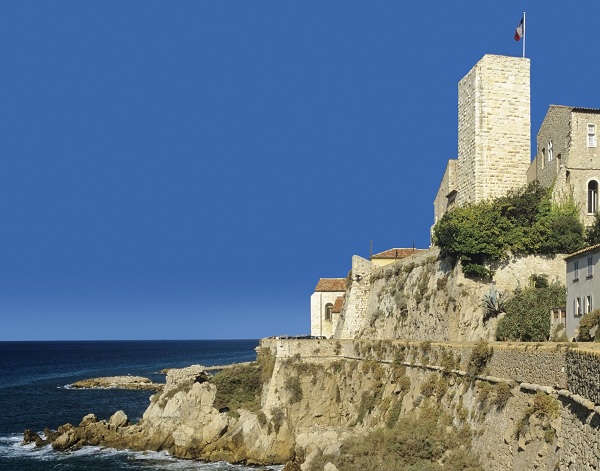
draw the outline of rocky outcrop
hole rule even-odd
[[[167,450],[176,457],[217,461],[224,460],[234,463],[267,464],[284,462],[293,456],[294,440],[283,417],[273,418],[269,412],[260,414],[243,410],[233,414],[214,408],[216,388],[202,366],[194,365],[187,368],[169,370],[164,389],[151,397],[151,403],[139,423],[131,425],[126,415],[121,411],[116,412],[109,420],[99,420],[92,414],[85,416],[79,425],[65,424],[53,434],[49,434],[53,448],[57,450],[74,450],[86,445],[101,445],[121,449],[126,448],[140,450]],[[40,437],[28,432],[25,437],[26,442],[36,442]]]
[[[144,390],[149,390],[156,391],[160,390],[163,386],[162,384],[153,383],[150,379],[143,377],[126,375],[128,376],[116,376],[92,378],[78,381],[70,385],[71,388],[80,389],[121,389]]]

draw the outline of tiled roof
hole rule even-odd
[[[321,278],[317,284],[314,292],[346,292],[346,278]]]
[[[550,107],[561,108],[566,108],[572,110],[570,111],[581,112],[600,113],[600,109],[596,108],[578,107],[569,106],[563,105],[556,105],[552,104],[554,105],[550,105]]]
[[[336,298],[336,299],[332,309],[332,313],[341,313],[343,307],[344,301],[344,296],[340,296]]]
[[[379,253],[372,255],[371,259],[398,259],[406,257],[415,253],[422,252],[428,249],[404,248],[393,248]]]
[[[600,249],[600,244],[596,244],[585,248],[571,254],[565,257],[565,260],[567,260],[580,255]]]

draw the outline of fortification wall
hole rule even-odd
[[[600,345],[575,346],[567,343],[526,344],[488,343],[494,352],[481,372],[468,373],[476,342],[449,342],[370,340],[284,340],[267,339],[261,342],[262,348],[269,348],[277,358],[276,376],[269,407],[281,407],[285,402],[285,379],[301,371],[310,371],[309,377],[299,379],[305,389],[326,391],[322,398],[311,397],[311,401],[319,403],[316,412],[302,402],[288,408],[288,415],[300,434],[313,430],[306,423],[318,424],[319,430],[336,430],[337,436],[347,436],[349,430],[359,433],[383,426],[389,418],[389,405],[401,399],[403,416],[414,414],[423,402],[430,398],[454,418],[455,426],[468,422],[473,430],[473,447],[478,451],[483,467],[490,470],[521,469],[555,469],[568,470],[597,469],[600,464],[600,451],[596,445],[600,439]],[[377,377],[384,381],[381,403],[374,403],[372,411],[357,423],[356,418],[360,410],[360,399],[377,387]],[[548,420],[534,414],[538,392],[546,393],[559,408],[559,415]],[[398,377],[393,375],[400,364],[411,387],[399,396]],[[493,406],[501,384],[508,385],[510,394],[503,406]],[[435,377],[446,379],[435,384]],[[432,393],[431,384],[437,385]]]
[[[359,281],[353,281],[350,291],[346,296],[347,308],[339,322],[334,338],[404,339],[450,341],[488,339],[493,341],[497,319],[484,320],[483,298],[490,291],[490,283],[465,278],[459,265],[454,266],[450,260],[439,259],[439,249],[435,247],[428,251],[415,254],[384,267],[370,267],[371,271]],[[554,257],[538,256],[526,256],[512,257],[509,261],[495,265],[494,286],[498,291],[511,293],[518,287],[527,287],[531,274],[547,274],[550,281],[566,282],[563,257],[559,255]]]

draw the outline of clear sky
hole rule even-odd
[[[521,56],[523,45],[512,38],[523,11],[527,10],[527,56],[531,59],[532,135],[536,133],[550,104],[600,108],[598,49],[600,1],[402,1],[304,0],[171,1],[3,0],[0,4],[0,340],[257,338],[271,335],[309,333],[309,299],[319,277],[346,277],[354,253],[368,258],[371,239],[375,253],[394,247],[428,247],[434,197],[448,160],[457,154],[457,83],[485,53]]]

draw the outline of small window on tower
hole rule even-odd
[[[552,140],[549,140],[548,145],[548,160],[549,162],[553,160],[553,145]]]
[[[596,130],[596,125],[592,123],[588,123],[587,126],[587,146],[590,147],[596,147],[597,145]]]
[[[592,179],[588,184],[588,193],[587,210],[588,214],[596,214],[598,205],[598,182]]]

